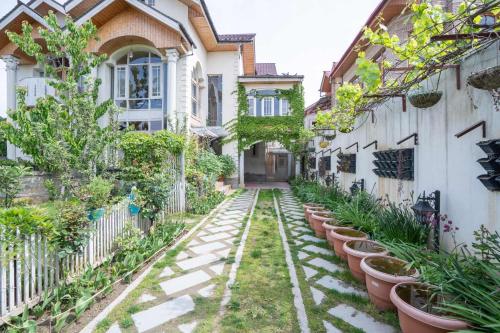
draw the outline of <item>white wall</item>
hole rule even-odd
[[[367,191],[374,190],[374,195],[381,196],[388,194],[393,201],[401,201],[412,196],[416,198],[422,192],[441,191],[441,212],[447,215],[459,229],[456,234],[458,242],[470,243],[473,239],[473,232],[483,224],[491,230],[500,230],[500,192],[489,192],[476,177],[487,172],[477,163],[478,159],[486,156],[476,143],[484,140],[500,138],[500,112],[495,112],[491,95],[487,92],[466,86],[465,82],[470,73],[498,64],[498,43],[487,50],[468,58],[462,64],[461,73],[462,89],[457,91],[455,69],[448,69],[442,74],[439,89],[444,92],[442,100],[434,107],[427,109],[416,109],[408,102],[407,113],[402,112],[401,98],[394,98],[375,110],[375,123],[372,123],[369,114],[360,117],[355,126],[359,128],[348,134],[339,134],[333,142],[333,148],[342,147],[343,152],[355,154],[356,148],[344,149],[355,142],[359,142],[359,152],[357,156],[357,174],[340,174],[340,184],[347,190],[355,179],[365,179]],[[377,177],[373,172],[373,146],[363,151],[362,147],[374,140],[378,140],[379,150],[415,147],[415,181],[401,181]],[[487,137],[483,140],[481,130],[477,129],[457,140],[455,134],[482,120],[487,122]],[[412,139],[398,146],[396,142],[415,132],[419,134],[419,144],[415,146]],[[444,237],[443,242],[449,249],[451,245],[449,237]],[[338,158],[332,157],[332,165],[334,169]]]
[[[5,64],[1,59],[0,62],[0,117],[5,118],[6,118],[7,113],[6,96],[7,92],[6,83],[6,79]]]

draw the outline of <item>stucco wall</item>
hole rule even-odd
[[[486,156],[476,143],[483,140],[500,138],[500,112],[495,112],[492,96],[487,92],[468,87],[464,84],[470,73],[498,64],[498,43],[488,49],[463,60],[461,71],[462,89],[457,91],[455,69],[448,69],[442,74],[439,89],[444,92],[442,100],[435,106],[428,109],[416,109],[409,102],[407,112],[402,112],[401,98],[391,99],[376,110],[374,124],[369,114],[361,116],[357,121],[356,130],[348,134],[339,134],[333,142],[332,148],[342,147],[343,152],[356,154],[356,148],[344,149],[355,142],[359,142],[359,152],[357,156],[357,174],[339,174],[339,182],[346,191],[355,179],[364,179],[368,190],[379,196],[389,195],[391,200],[400,201],[411,197],[415,198],[422,192],[441,191],[441,212],[447,215],[459,229],[456,235],[457,241],[470,243],[473,239],[473,232],[483,224],[491,230],[500,230],[500,192],[489,192],[476,177],[487,172],[477,163],[478,159]],[[378,140],[379,150],[415,147],[415,181],[401,181],[385,178],[380,178],[373,173],[373,146],[363,151],[362,147],[374,140]],[[459,139],[454,135],[482,120],[486,121],[487,137],[483,139],[479,128]],[[412,139],[398,146],[396,142],[413,133],[418,133],[420,143],[415,146]],[[451,248],[450,237],[443,237],[443,245]],[[336,170],[337,157],[332,156],[332,167]]]

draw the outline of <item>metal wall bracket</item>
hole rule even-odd
[[[480,127],[482,127],[482,137],[485,138],[486,138],[486,121],[481,121],[460,132],[455,135],[458,138],[460,138],[465,135],[477,128]]]
[[[412,138],[414,138],[414,145],[418,145],[418,134],[416,133],[414,133],[410,135],[397,142],[397,145],[399,145],[407,141]]]
[[[355,146],[356,146],[356,151],[359,152],[359,146],[358,142],[355,142],[355,143],[345,148],[345,150],[347,150]]]
[[[372,142],[363,147],[363,149],[365,149],[373,145],[375,145],[375,150],[378,150],[378,141],[376,140]]]

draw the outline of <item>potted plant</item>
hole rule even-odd
[[[324,226],[322,226],[326,223],[330,223],[334,221],[335,221],[335,216],[333,212],[329,211],[314,211],[311,215],[311,225],[317,237],[322,238],[326,238],[326,230]]]
[[[329,212],[325,209],[327,208],[322,208],[314,207],[316,208],[311,208],[307,209],[306,214],[306,219],[308,222],[311,228],[312,230],[313,228],[312,214],[316,212]]]
[[[413,268],[409,268],[409,263],[394,257],[379,255],[367,257],[362,259],[360,266],[361,270],[365,273],[366,285],[370,299],[379,310],[387,310],[395,308],[390,299],[390,293],[393,286],[402,282],[414,282],[418,276],[418,272]]]
[[[408,94],[408,98],[410,102],[414,107],[422,109],[429,108],[435,105],[439,102],[442,97],[443,93],[442,91],[417,89],[409,92]]]
[[[138,202],[139,200],[136,187],[134,187],[131,189],[131,193],[129,195],[128,200],[129,198],[129,203],[128,208],[131,216],[137,216],[139,213],[141,209],[141,208]]]
[[[94,221],[98,220],[102,218],[105,212],[104,208],[108,203],[111,191],[114,186],[112,182],[101,177],[95,177],[86,185],[81,188],[79,192],[80,199],[85,203],[85,206],[88,212],[88,216],[89,220]]]
[[[473,73],[467,78],[467,83],[475,88],[483,90],[487,90],[492,91],[500,88],[500,66],[499,65],[484,69],[478,72]]]
[[[361,282],[365,283],[365,273],[361,270],[360,265],[362,259],[366,257],[377,255],[387,255],[388,253],[385,247],[374,241],[368,240],[352,240],[344,243],[343,248],[344,251],[347,255],[347,259],[349,267],[353,276]]]
[[[400,325],[403,333],[442,333],[467,329],[469,325],[465,322],[460,320],[449,318],[439,310],[439,306],[443,299],[443,296],[436,292],[435,288],[422,283],[412,282],[404,282],[396,285],[390,290],[390,298],[392,302],[397,308]]]
[[[323,149],[327,148],[330,144],[328,141],[322,141],[319,143],[319,147]]]
[[[223,181],[229,178],[233,175],[236,170],[236,166],[234,161],[232,157],[228,155],[222,155],[218,157],[221,165],[221,173],[219,179]]]
[[[367,234],[361,231],[356,230],[352,228],[344,227],[339,227],[330,231],[330,235],[333,242],[333,247],[336,254],[341,260],[347,261],[347,255],[344,251],[343,246],[345,242],[353,240],[363,240],[367,239]]]

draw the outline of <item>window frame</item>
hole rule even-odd
[[[200,117],[200,83],[200,79],[196,77],[196,72],[194,69],[191,76],[191,116],[196,117]],[[193,92],[195,92],[197,96],[194,96]],[[193,107],[196,103],[196,107],[194,109]]]
[[[115,85],[114,97],[115,105],[118,102],[125,102],[126,106],[122,108],[128,111],[151,111],[153,110],[158,111],[163,109],[164,99],[163,93],[164,87],[164,73],[163,62],[151,62],[151,56],[162,58],[155,53],[150,51],[141,51],[148,53],[148,62],[130,64],[130,57],[126,53],[127,60],[127,64],[115,64],[114,87]],[[130,98],[130,68],[133,66],[147,66],[148,76],[148,89],[147,98]],[[159,68],[159,90],[158,94],[153,94],[153,68]],[[147,100],[148,102],[147,108],[141,109],[135,109],[130,107],[130,101],[134,101]],[[124,90],[125,96],[119,96],[120,87],[119,82],[119,72],[124,70],[125,74],[125,85]],[[162,100],[162,108],[152,108],[151,105],[153,100]]]
[[[265,96],[267,97],[263,97],[261,101],[262,116],[265,117],[270,117],[274,116],[274,97],[270,96]],[[265,102],[268,100],[272,101],[271,102],[271,112],[270,114],[266,114],[265,111],[266,111],[265,106]]]
[[[290,104],[289,100],[285,98],[281,98],[283,99],[280,99],[280,116],[289,116],[291,115],[291,111]],[[287,109],[287,113],[285,114],[284,115],[283,108],[283,103],[286,102]]]
[[[247,102],[249,106],[248,113],[249,116],[256,116],[256,98],[253,96],[248,96],[247,98]],[[253,112],[250,112],[251,111]]]

